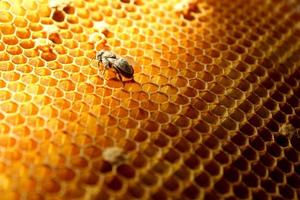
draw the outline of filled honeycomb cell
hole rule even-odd
[[[0,199],[6,200],[57,199],[150,199],[157,200],[172,199],[176,200],[201,199],[209,200],[222,199],[300,199],[300,191],[300,13],[298,0],[275,0],[263,1],[221,0],[88,0],[1,0],[0,6]],[[134,69],[133,79],[120,80],[113,68],[105,71],[103,64],[96,59],[96,53],[102,50],[110,51],[127,60]]]

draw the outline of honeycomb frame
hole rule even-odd
[[[258,199],[267,200],[300,199],[300,2],[296,0],[250,0],[246,2],[241,0],[163,0],[159,1],[151,0],[0,0],[0,193],[3,200],[20,199],[41,200],[78,199],[117,200],[130,199],[177,200],[200,199],[211,200]],[[111,69],[104,76],[94,59],[96,52],[103,49],[111,51],[131,62],[135,72],[133,80],[124,80],[124,87]]]

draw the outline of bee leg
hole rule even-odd
[[[102,76],[104,76],[106,68],[104,66],[104,69],[102,73]],[[100,65],[101,61],[98,61],[98,68],[100,68]]]
[[[110,63],[107,59],[103,59],[102,61],[103,67],[104,65],[105,70],[110,68],[111,66],[110,67]]]
[[[102,77],[103,76],[104,78],[106,70],[110,67],[109,65],[109,61],[108,63],[107,59],[103,59],[101,63],[102,63],[103,67]]]
[[[106,69],[105,67],[102,73],[103,78],[105,75]]]
[[[118,71],[117,73],[118,77],[122,83],[123,87],[124,85],[124,81],[123,83],[122,77]]]

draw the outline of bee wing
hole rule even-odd
[[[136,67],[137,63],[136,63],[134,58],[130,56],[124,56],[124,60],[125,58],[127,62],[134,68],[135,65]]]

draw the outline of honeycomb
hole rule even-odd
[[[105,200],[146,199],[163,200],[167,199],[182,200],[194,199],[217,200],[252,199],[267,200],[300,199],[300,4],[299,0],[198,0],[183,1],[175,0],[76,0],[72,1],[56,0],[0,0],[0,199],[9,200],[27,199],[32,200],[88,199]],[[106,49],[132,62],[135,72],[133,80],[124,80],[124,87],[112,69],[102,76],[102,69],[94,59],[96,52]]]

